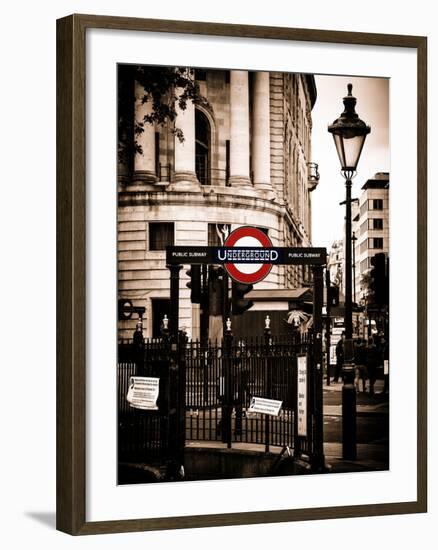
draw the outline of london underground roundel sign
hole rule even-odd
[[[269,248],[273,246],[268,236],[261,230],[257,228],[248,226],[238,228],[231,232],[224,243],[224,247],[238,247],[239,249],[248,247],[252,249],[255,247],[265,248]],[[236,281],[245,284],[253,284],[262,280],[268,275],[272,267],[272,263],[239,263],[225,263],[224,265],[229,275]]]

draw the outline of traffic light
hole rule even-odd
[[[328,305],[332,307],[338,307],[339,305],[339,287],[337,286],[331,286],[328,288],[328,292],[327,301]]]
[[[219,316],[223,314],[224,304],[224,282],[223,278],[224,274],[224,269],[221,267],[209,266],[208,278],[209,300],[209,315],[214,316]]]
[[[242,314],[246,311],[252,307],[253,303],[252,301],[244,298],[247,293],[253,289],[253,285],[249,284],[244,284],[233,281],[232,284],[232,315],[238,315]]]
[[[388,280],[386,272],[386,258],[384,253],[377,253],[371,259],[372,268],[370,272],[370,288],[372,295],[372,302],[377,305],[381,306],[388,303]]]
[[[190,279],[186,284],[187,288],[191,290],[190,298],[192,303],[201,304],[201,265],[191,265],[190,269],[186,272]]]

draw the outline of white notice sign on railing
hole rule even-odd
[[[282,401],[258,397],[252,397],[248,411],[250,413],[258,413],[270,415],[274,416],[278,416],[282,405]]]
[[[298,436],[307,437],[307,356],[297,356],[297,375],[298,379],[297,388],[297,410]]]
[[[139,377],[135,376],[130,378],[130,383],[126,399],[132,407],[145,410],[158,410],[157,403],[159,392],[159,378],[149,377]]]

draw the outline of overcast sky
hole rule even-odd
[[[353,181],[353,197],[359,197],[363,183],[377,172],[390,172],[389,137],[389,80],[381,78],[322,76],[315,76],[317,91],[317,99],[312,112],[313,127],[312,132],[312,160],[319,164],[320,183],[312,195],[312,246],[324,246],[329,249],[333,241],[343,237],[343,228],[344,208],[338,204],[345,199],[345,189],[344,180],[340,172],[340,166],[332,136],[326,129],[343,111],[342,99],[347,93],[347,85],[350,81],[353,85],[353,94],[357,99],[356,111],[361,119],[371,126],[371,131],[366,140],[358,166],[357,175]]]

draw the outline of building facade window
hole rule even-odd
[[[208,246],[223,246],[220,235],[222,235],[224,240],[231,230],[230,224],[214,223],[208,223]]]
[[[199,69],[195,69],[195,80],[200,81],[206,81],[207,75],[206,70]]]
[[[231,186],[230,181],[229,183],[230,175],[230,141],[228,138],[225,142],[225,185],[227,186]]]
[[[360,207],[360,212],[361,218],[367,212],[368,206],[367,201],[365,201]]]
[[[383,210],[383,199],[370,199],[369,202],[369,210]]]
[[[205,114],[196,108],[195,117],[195,168],[198,181],[203,185],[210,185],[211,183],[210,177],[211,133],[210,124]]]
[[[381,218],[372,218],[368,220],[368,227],[369,229],[378,230],[382,230],[383,228],[383,219]]]
[[[360,243],[360,252],[361,254],[365,252],[367,250],[368,244],[366,238],[364,241]]]
[[[362,235],[367,231],[368,227],[367,221],[365,221],[361,224],[360,229],[360,234]]]
[[[368,248],[371,249],[383,249],[383,238],[379,237],[369,238]]]
[[[154,251],[165,250],[166,246],[174,246],[174,223],[149,223],[149,250]]]

